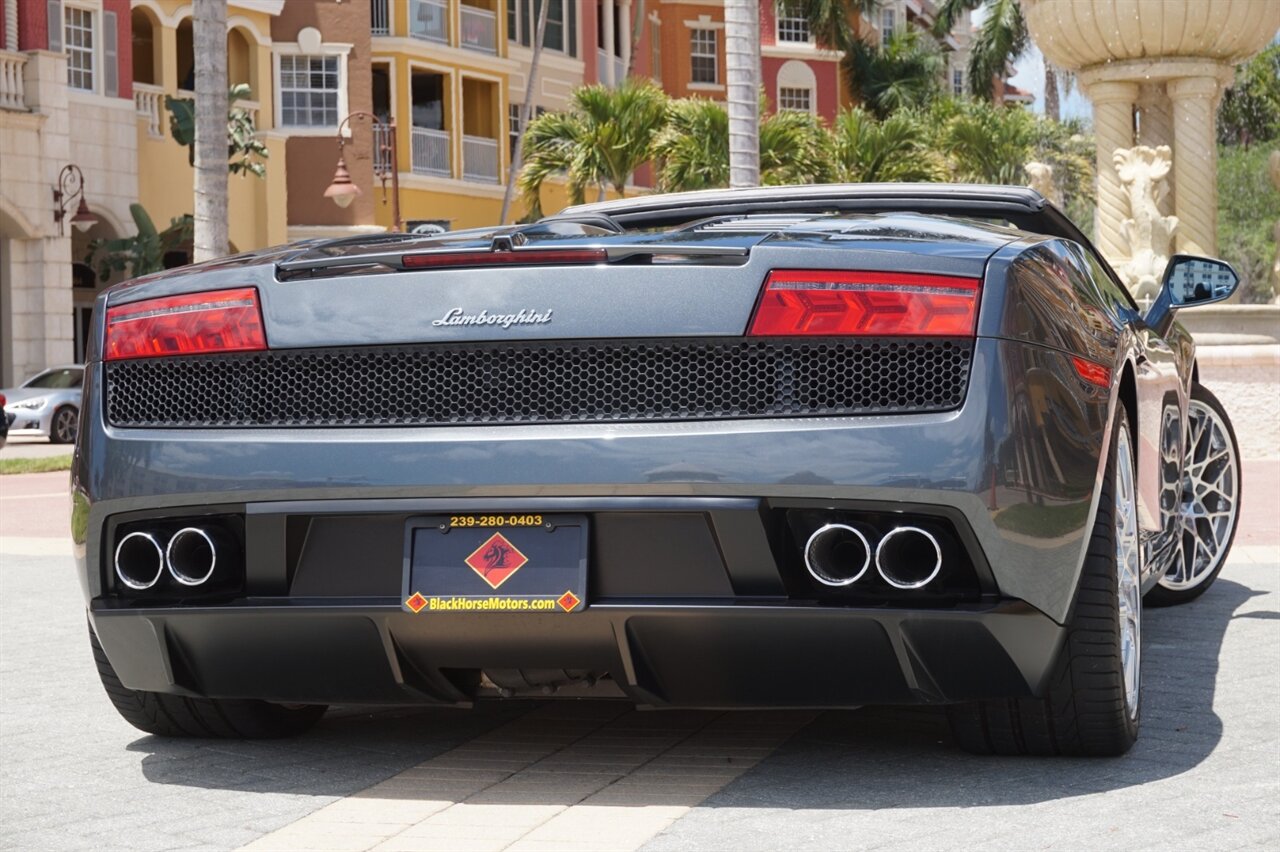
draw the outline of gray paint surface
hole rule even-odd
[[[783,497],[930,504],[959,510],[971,525],[1003,595],[1025,601],[1061,623],[1069,613],[1118,402],[1126,380],[1136,384],[1139,464],[1147,532],[1158,527],[1157,484],[1150,459],[1161,450],[1158,410],[1170,402],[1184,407],[1190,353],[1166,348],[1085,261],[1078,245],[994,226],[907,215],[823,218],[759,241],[743,265],[686,264],[391,273],[277,281],[270,265],[284,253],[242,258],[113,290],[103,299],[136,299],[195,289],[258,285],[271,344],[298,347],[510,337],[623,337],[743,334],[769,268],[895,270],[984,277],[970,388],[961,409],[942,415],[657,423],[359,429],[124,430],[107,427],[101,416],[101,369],[94,369],[75,472],[76,488],[89,513],[80,570],[87,593],[99,590],[103,523],[113,513],[149,508],[307,500],[411,500],[415,498],[594,497]],[[553,310],[555,327],[436,327],[430,322],[456,306],[471,311]],[[1111,367],[1111,387],[1091,387],[1076,374],[1073,356]],[[1011,523],[1014,508],[1044,523]]]

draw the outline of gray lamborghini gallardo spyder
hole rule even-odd
[[[534,224],[423,236],[397,233],[305,242],[130,280],[104,292],[96,305],[73,478],[74,530],[95,662],[115,708],[142,731],[173,736],[271,737],[303,732],[333,703],[470,705],[480,700],[536,696],[617,698],[645,708],[835,708],[874,704],[945,704],[958,744],[978,752],[1113,755],[1128,750],[1140,726],[1143,606],[1188,601],[1209,588],[1228,554],[1239,514],[1241,462],[1227,414],[1199,381],[1194,346],[1175,313],[1231,295],[1238,279],[1221,261],[1175,255],[1154,304],[1140,308],[1082,233],[1034,191],[993,186],[852,185],[659,195],[574,207]]]

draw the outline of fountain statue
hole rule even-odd
[[[1128,217],[1128,193],[1111,162],[1116,149],[1169,146],[1174,154],[1168,196],[1180,224],[1174,238],[1176,252],[1214,255],[1217,250],[1217,182],[1216,112],[1221,93],[1234,79],[1234,66],[1267,46],[1280,28],[1280,0],[1160,0],[1156,3],[1118,0],[1020,0],[1030,35],[1050,63],[1075,72],[1081,88],[1092,101],[1098,178],[1096,243],[1115,268],[1128,262],[1129,242],[1120,225]]]
[[[1113,152],[1114,167],[1127,196],[1129,216],[1120,222],[1120,231],[1127,244],[1128,261],[1120,265],[1119,270],[1134,297],[1142,304],[1149,304],[1157,295],[1164,270],[1170,256],[1178,220],[1176,216],[1161,215],[1160,206],[1168,193],[1167,176],[1172,168],[1172,152],[1168,145],[1153,147],[1141,145],[1126,149],[1118,149]]]
[[[1062,196],[1055,186],[1054,179],[1054,167],[1049,164],[1034,161],[1026,163],[1024,167],[1029,180],[1028,187],[1038,192],[1044,197],[1056,205],[1062,207]]]

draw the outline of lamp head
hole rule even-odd
[[[345,164],[344,158],[340,157],[338,161],[334,177],[330,185],[324,192],[324,196],[331,199],[341,208],[347,208],[356,197],[360,195],[362,191],[353,181]]]
[[[86,232],[99,222],[98,218],[88,209],[82,193],[77,210],[70,221],[73,227],[82,233]]]

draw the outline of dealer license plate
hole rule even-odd
[[[585,606],[587,562],[587,518],[581,515],[522,513],[492,513],[410,517],[406,525],[405,561],[402,602],[405,610],[416,613],[445,613],[528,612],[561,613],[581,612]]]

